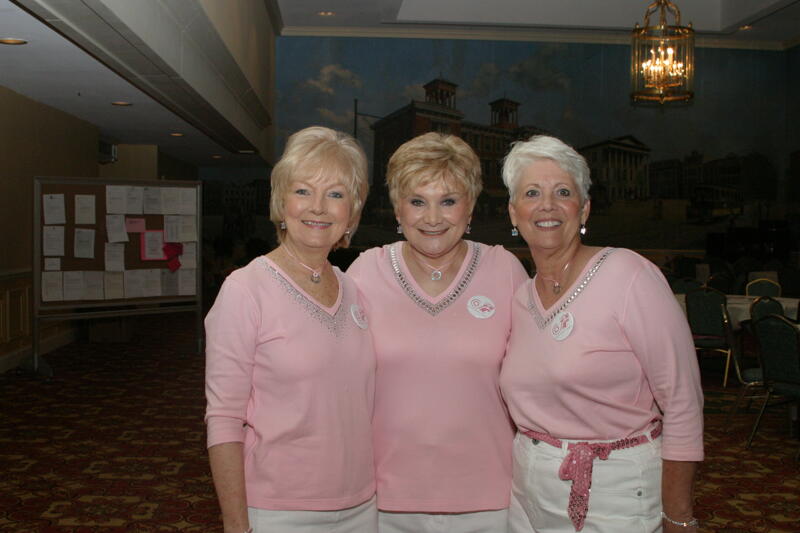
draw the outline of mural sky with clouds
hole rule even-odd
[[[415,100],[424,100],[423,84],[439,76],[458,85],[457,107],[469,122],[490,123],[489,102],[504,97],[520,102],[519,124],[540,127],[578,147],[625,135],[633,135],[651,149],[651,161],[683,157],[696,150],[709,161],[732,153],[742,155],[757,152],[768,157],[781,177],[787,170],[789,152],[798,149],[798,129],[789,115],[796,109],[798,50],[773,51],[697,48],[696,58],[695,102],[683,107],[633,107],[629,100],[629,47],[624,45],[413,39],[280,37],[277,42],[277,154],[282,150],[287,135],[313,123],[352,132],[354,99],[358,99],[358,112],[382,117]],[[359,116],[358,133],[370,157],[372,153],[371,117]]]

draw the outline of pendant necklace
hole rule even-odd
[[[435,267],[430,265],[423,261],[416,255],[413,256],[418,262],[426,267],[431,270],[430,277],[431,281],[438,281],[442,279],[443,275],[443,271],[447,269],[453,262],[457,256],[452,258],[449,262],[439,267]]]
[[[561,291],[561,285],[557,279],[545,277],[543,274],[539,274],[542,279],[551,282],[553,285],[552,290],[554,294],[559,294]],[[567,262],[561,272],[563,274],[567,270],[570,265],[571,261]]]
[[[325,267],[327,263],[327,258],[321,268],[317,269],[316,270],[309,266],[304,263],[287,248],[289,247],[283,246],[286,253],[299,264],[310,272],[311,272],[310,281],[316,284],[320,283],[321,279],[322,272]]]

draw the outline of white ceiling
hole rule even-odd
[[[607,42],[615,37],[622,42],[628,42],[630,30],[637,22],[641,23],[650,0],[276,0],[280,9],[284,35],[363,35],[409,37],[449,37],[532,40],[550,34],[571,40]],[[674,4],[680,9],[682,24],[691,23],[697,32],[699,45],[753,48],[781,49],[800,43],[800,0],[674,0]],[[750,31],[739,31],[740,27],[747,24],[754,26]],[[325,11],[334,12],[332,16],[318,15]]]
[[[99,127],[103,139],[116,143],[141,144],[155,144],[171,155],[196,164],[212,161],[211,154],[225,154],[226,150],[170,111],[47,26],[8,0],[0,0],[0,36],[28,39],[28,44],[21,46],[0,46],[0,84],[32,99],[64,111]],[[130,101],[133,105],[129,107],[112,106],[111,101]],[[183,138],[170,137],[171,132],[185,133]]]
[[[103,138],[116,143],[157,144],[161,151],[197,166],[257,164],[258,157],[231,153],[237,134],[213,135],[226,128],[206,128],[196,117],[208,116],[208,109],[192,109],[139,90],[135,86],[19,6],[32,0],[0,0],[0,37],[17,37],[30,41],[25,46],[0,46],[0,85],[97,125]],[[627,42],[632,24],[641,21],[649,0],[263,0],[274,17],[280,35],[331,35],[445,38]],[[692,22],[698,33],[698,45],[782,50],[800,43],[800,0],[676,0],[684,23]],[[196,0],[134,0],[138,2],[170,2],[173,6]],[[114,100],[128,100],[135,105],[124,108],[109,105]],[[184,132],[184,137],[172,138],[170,132]],[[743,24],[752,24],[752,30],[739,31]],[[211,159],[212,154],[223,154],[223,160]],[[331,16],[318,15],[324,10],[335,13]]]

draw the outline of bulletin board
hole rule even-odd
[[[202,351],[202,187],[199,181],[165,180],[113,180],[84,178],[35,177],[34,182],[33,209],[33,284],[32,327],[34,367],[38,365],[39,321],[87,319],[184,312],[196,312],[198,351]]]

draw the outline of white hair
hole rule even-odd
[[[543,135],[534,135],[527,140],[514,142],[510,151],[504,159],[502,173],[503,181],[509,191],[509,195],[513,199],[516,192],[516,186],[520,176],[526,167],[533,162],[544,159],[551,160],[572,177],[575,182],[579,192],[581,201],[586,202],[589,198],[589,190],[591,183],[589,168],[583,156],[578,153],[575,149],[555,137]]]

